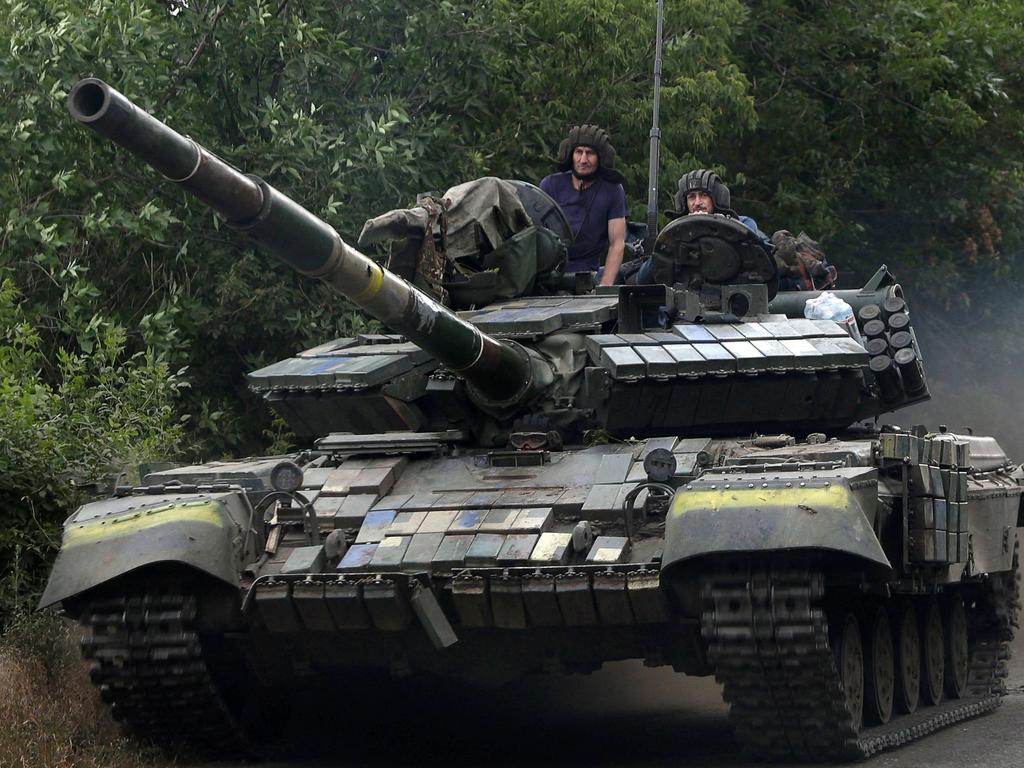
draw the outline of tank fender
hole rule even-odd
[[[776,551],[817,550],[852,555],[888,569],[892,568],[873,529],[877,506],[877,471],[873,468],[833,468],[828,470],[751,472],[749,468],[737,467],[733,473],[727,468],[706,474],[679,489],[672,502],[666,522],[666,538],[662,570],[698,557],[734,553],[763,553]]]
[[[191,567],[237,588],[243,561],[244,533],[248,525],[251,508],[242,491],[198,493],[131,496],[108,499],[84,505],[65,522],[61,546],[40,602],[40,609],[66,600],[142,567],[163,563],[176,563]]]

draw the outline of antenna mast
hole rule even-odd
[[[659,126],[660,90],[662,67],[662,48],[664,0],[658,0],[657,15],[656,47],[654,69],[654,91],[652,127],[650,133],[649,168],[647,219],[647,233],[644,245],[645,254],[649,256],[653,253],[657,232],[658,177],[660,158],[660,141],[661,135]]]

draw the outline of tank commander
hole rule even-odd
[[[740,221],[758,236],[770,254],[772,250],[771,240],[759,228],[755,220],[748,216],[740,215],[731,209],[731,195],[728,187],[714,171],[703,169],[695,169],[682,176],[678,182],[678,190],[673,198],[676,209],[668,214],[670,218],[696,214],[721,214]],[[636,279],[637,284],[653,284],[653,259],[648,257],[638,271]]]
[[[623,257],[628,209],[621,174],[614,169],[615,150],[606,131],[596,125],[584,124],[572,127],[559,147],[557,161],[559,172],[548,175],[540,182],[540,188],[551,196],[563,210],[574,235],[574,243],[568,254],[566,272],[598,271],[603,261],[599,285],[615,285]]]
[[[758,235],[763,241],[768,241],[768,237],[761,231],[753,218],[738,214],[731,209],[731,197],[729,189],[714,171],[698,169],[689,172],[679,179],[677,192],[674,198],[676,216],[700,213],[709,214],[720,213],[738,220]]]

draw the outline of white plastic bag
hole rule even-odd
[[[859,343],[863,343],[852,307],[848,303],[831,292],[825,291],[805,303],[804,312],[805,317],[809,319],[833,320],[845,328],[850,336]]]

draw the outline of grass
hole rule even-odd
[[[171,765],[152,749],[143,748],[123,735],[89,680],[87,665],[80,659],[77,645],[78,627],[49,612],[16,616],[0,637],[0,768],[161,768]]]

